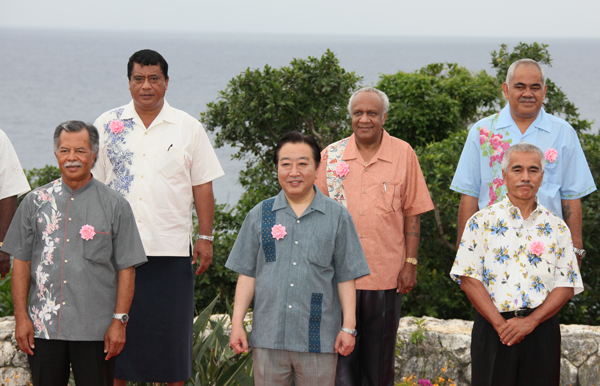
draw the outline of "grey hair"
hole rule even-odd
[[[532,144],[523,142],[524,143],[519,143],[509,147],[505,152],[502,162],[502,170],[506,172],[510,163],[510,157],[513,152],[520,153],[535,153],[539,155],[540,159],[541,168],[541,172],[543,172],[545,168],[545,158],[544,154],[540,148]]]
[[[54,151],[56,155],[58,153],[59,139],[60,135],[63,131],[68,132],[80,132],[85,129],[86,129],[89,135],[89,142],[92,153],[98,153],[99,147],[99,134],[97,129],[91,124],[75,120],[67,121],[62,123],[57,126],[54,132],[53,141]]]
[[[359,94],[363,92],[372,92],[377,94],[381,98],[383,106],[383,115],[389,111],[389,98],[384,92],[372,87],[363,87],[352,94],[349,100],[347,108],[350,115],[352,115],[352,107],[353,99]]]
[[[541,65],[536,61],[528,58],[524,58],[516,61],[511,64],[508,70],[506,78],[506,83],[509,89],[511,83],[514,76],[514,73],[517,67],[521,65],[532,65],[536,67],[540,71],[542,80],[542,85],[545,86],[546,77],[543,69]]]

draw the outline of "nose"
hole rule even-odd
[[[295,164],[293,164],[290,172],[291,173],[289,174],[294,176],[299,174],[299,169],[297,165]]]
[[[367,113],[362,113],[360,117],[359,121],[364,122],[368,122],[368,117]]]
[[[148,89],[151,88],[150,81],[149,82],[149,77],[144,77],[144,81],[142,85],[143,90],[144,89]]]

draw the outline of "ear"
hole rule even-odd
[[[166,91],[168,88],[169,78],[168,76],[165,80],[165,87]]]
[[[508,99],[508,94],[509,88],[507,83],[506,82],[502,84],[502,89],[505,99]]]
[[[383,118],[382,127],[385,123],[386,119],[388,115],[387,111],[383,116]]]

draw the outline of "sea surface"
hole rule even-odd
[[[253,35],[238,35],[123,33],[112,32],[0,29],[0,67],[3,73],[0,88],[0,128],[6,132],[15,147],[23,167],[27,169],[56,163],[52,150],[52,132],[60,122],[75,119],[93,122],[101,113],[130,102],[126,72],[127,60],[132,53],[142,48],[151,48],[161,53],[169,63],[169,88],[165,97],[171,105],[197,117],[206,109],[206,103],[217,100],[219,91],[225,88],[230,80],[248,68],[277,67],[287,65],[294,58],[319,57],[329,48],[336,54],[342,67],[363,77],[362,85],[371,85],[377,82],[380,74],[391,74],[400,71],[411,72],[433,62],[455,62],[473,71],[485,70],[493,74],[490,52],[498,49],[502,42],[512,47],[521,41],[513,38],[437,38]],[[582,118],[594,120],[593,130],[597,132],[600,126],[600,70],[600,39],[535,39],[540,43],[547,43],[554,65],[546,70],[547,76],[563,89],[571,101],[579,108]],[[219,203],[235,204],[243,191],[237,181],[238,172],[244,167],[242,162],[231,160],[232,148],[215,149],[227,176],[214,181],[215,196]],[[522,40],[530,44],[535,40]]]

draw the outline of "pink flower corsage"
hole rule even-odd
[[[120,120],[112,120],[109,125],[110,125],[110,129],[113,134],[118,134],[122,132],[124,128],[124,125],[122,121]]]
[[[278,240],[283,239],[286,234],[287,236],[286,227],[280,224],[277,224],[272,227],[272,237]]]
[[[558,157],[558,153],[556,149],[552,148],[548,148],[545,153],[545,159],[550,163],[552,163],[556,161]]]
[[[81,228],[79,232],[81,235],[82,239],[87,240],[92,240],[94,236],[96,233],[93,226],[86,224]]]
[[[334,173],[338,178],[344,177],[348,174],[349,170],[349,168],[348,164],[342,161],[340,161],[335,165],[334,169]]]
[[[533,255],[540,256],[543,254],[545,247],[544,243],[541,241],[535,241],[529,244],[529,250]]]

